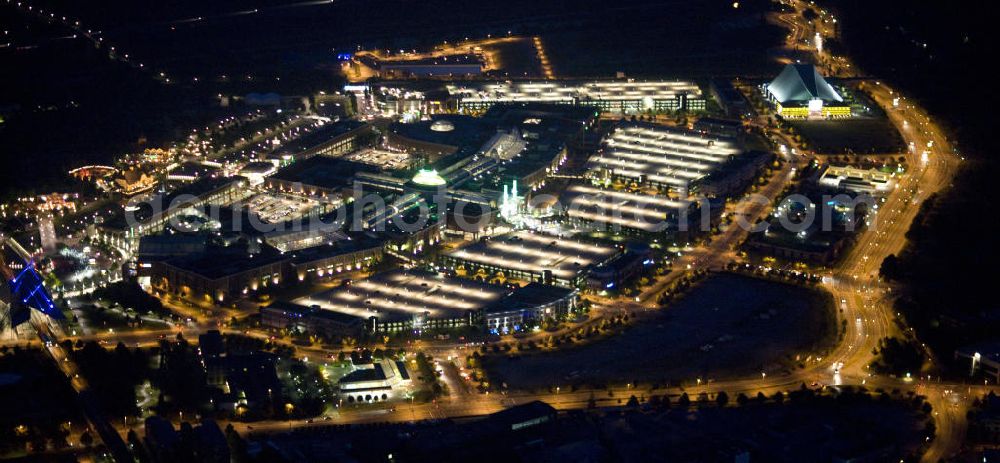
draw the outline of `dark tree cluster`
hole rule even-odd
[[[61,450],[70,444],[67,439],[71,427],[78,431],[85,422],[77,407],[74,392],[63,375],[42,351],[3,346],[0,350],[0,459],[9,454],[21,453],[25,451],[40,452],[48,449]]]
[[[136,391],[138,385],[149,378],[149,359],[146,353],[140,349],[130,349],[120,342],[113,350],[106,349],[96,342],[92,341],[77,349],[65,349],[72,352],[71,356],[90,386],[108,412],[117,415],[134,415],[138,414]],[[63,347],[69,347],[65,341]]]
[[[871,366],[876,372],[895,375],[901,377],[908,374],[913,375],[918,375],[924,362],[924,356],[920,346],[914,340],[887,337],[880,340],[878,346],[873,352],[878,356]]]
[[[160,366],[155,375],[156,385],[160,388],[161,396],[158,404],[160,413],[175,410],[193,410],[198,409],[206,403],[209,397],[209,392],[207,387],[205,370],[202,366],[197,347],[191,345],[180,336],[177,342],[162,341],[160,345]]]

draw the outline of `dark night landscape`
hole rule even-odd
[[[999,43],[984,3],[834,0],[658,1],[307,0],[131,1],[0,0],[0,273],[0,461],[161,462],[659,461],[670,462],[1000,462],[1000,307],[988,281],[998,253],[992,230],[998,214],[993,132],[998,97],[986,64]]]

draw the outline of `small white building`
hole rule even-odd
[[[884,172],[874,168],[866,170],[848,166],[844,167],[828,166],[820,176],[818,183],[823,186],[850,191],[858,193],[879,194],[886,193],[892,189],[894,182],[894,174]]]
[[[411,380],[404,364],[390,359],[386,359],[367,365],[359,365],[357,369],[340,379],[339,384],[341,391],[345,393],[380,390],[389,390],[393,388],[410,384]]]

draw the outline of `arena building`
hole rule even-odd
[[[767,97],[775,103],[777,113],[786,118],[831,117],[851,117],[850,107],[845,103],[843,97],[828,83],[814,66],[810,64],[788,64],[784,69],[773,81],[766,85],[765,90]]]
[[[572,288],[564,288],[536,283],[531,283],[516,290],[493,305],[484,310],[483,321],[486,331],[495,334],[503,334],[525,330],[538,325],[543,319],[557,319],[565,316],[579,309],[579,291]]]

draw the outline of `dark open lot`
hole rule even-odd
[[[857,118],[856,119],[787,121],[801,136],[811,150],[821,154],[900,154],[906,151],[905,143],[895,128],[886,118]]]
[[[832,303],[828,294],[809,289],[729,274],[718,274],[699,284],[675,304],[635,323],[623,332],[581,347],[564,349],[556,352],[522,356],[512,361],[504,357],[490,359],[486,365],[494,381],[503,381],[513,388],[531,388],[573,383],[605,384],[632,381],[693,381],[699,377],[704,379],[757,374],[783,368],[799,353],[804,358],[831,341],[836,329]]]

